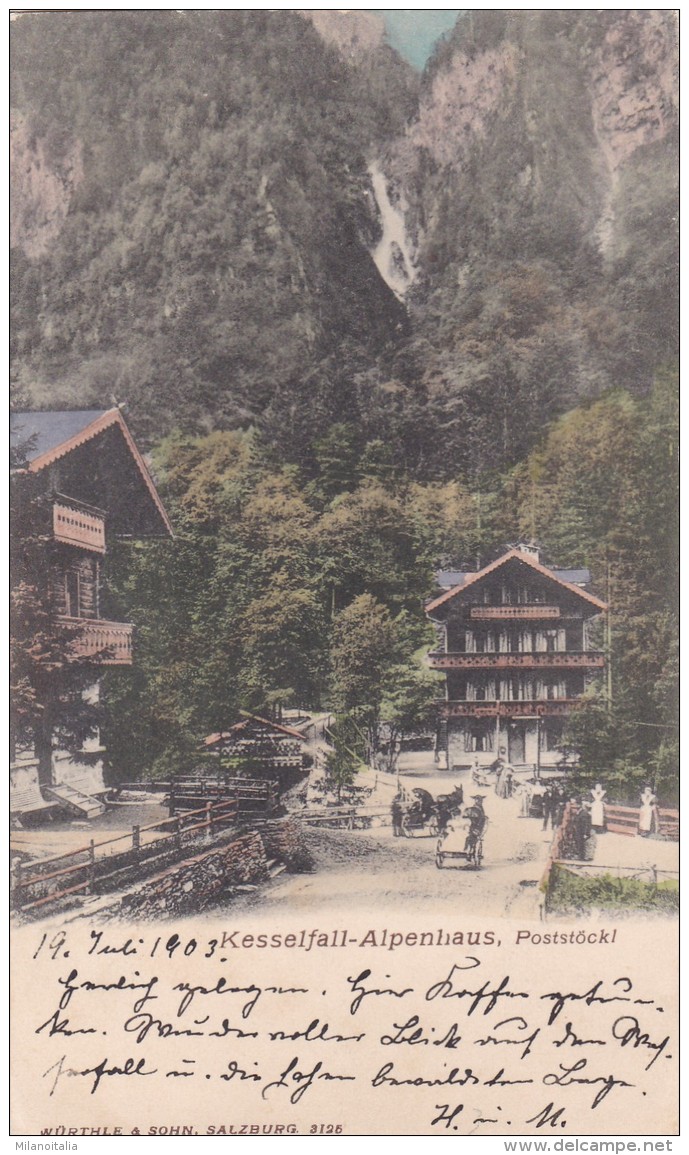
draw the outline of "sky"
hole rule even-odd
[[[461,10],[369,10],[385,19],[388,42],[413,65],[420,70],[424,67],[434,44],[441,35],[453,27]]]

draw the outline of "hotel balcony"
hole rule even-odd
[[[581,704],[581,698],[566,698],[549,700],[521,700],[499,701],[493,700],[475,701],[455,700],[438,702],[440,715],[444,718],[463,717],[471,718],[492,717],[514,718],[566,716]]]
[[[74,660],[91,660],[98,665],[131,665],[133,660],[133,628],[131,624],[95,619],[81,619],[61,616],[57,620],[57,625],[70,634],[68,641],[70,658]]]
[[[535,604],[514,604],[510,605],[477,605],[469,607],[469,615],[471,619],[488,620],[530,620],[559,619],[561,615],[560,607],[555,605]]]
[[[53,503],[53,534],[54,540],[102,554],[106,553],[105,526],[105,515],[100,511],[67,498],[60,498]]]
[[[436,670],[463,669],[523,669],[546,668],[550,669],[595,668],[603,668],[605,663],[604,653],[598,651],[540,652],[453,652],[433,651],[427,655],[429,667]]]

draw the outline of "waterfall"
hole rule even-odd
[[[372,252],[373,259],[383,280],[391,288],[398,298],[402,300],[416,276],[412,246],[406,231],[405,216],[406,204],[401,198],[395,206],[391,201],[388,192],[386,177],[377,163],[373,163],[368,167],[382,230],[382,237]]]

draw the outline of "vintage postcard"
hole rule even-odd
[[[667,9],[329,10],[77,10],[12,13],[12,578],[11,921],[12,1133],[20,1150],[76,1150],[90,1137],[406,1135],[546,1140],[550,1151],[596,1150],[607,1135],[633,1151],[670,1151],[678,1133],[677,354],[677,12]]]

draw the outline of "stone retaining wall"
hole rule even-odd
[[[145,919],[167,914],[182,914],[196,912],[210,906],[220,898],[222,892],[237,884],[263,882],[268,878],[266,852],[262,838],[257,832],[252,832],[223,845],[218,846],[174,866],[140,884],[135,891],[125,896],[119,905],[118,915]]]
[[[201,852],[174,862],[154,862],[146,861],[148,851],[156,853],[157,843],[142,848],[138,856],[134,853],[125,867],[106,881],[118,882],[119,897],[113,894],[111,906],[106,901],[99,906],[99,917],[148,919],[192,913],[211,907],[230,895],[233,886],[244,884],[258,885],[269,881],[268,860],[276,859],[293,872],[312,870],[313,862],[302,838],[302,825],[297,817],[256,821],[256,829],[216,836],[216,841]],[[78,907],[84,895],[73,895],[59,899],[51,905],[50,912]],[[176,843],[173,850],[177,857],[190,854],[192,849]],[[99,880],[97,890],[105,899],[105,880]],[[36,913],[20,912],[16,917],[36,917]],[[154,872],[148,878],[142,877],[147,869]]]

